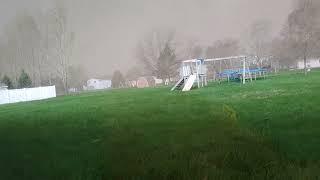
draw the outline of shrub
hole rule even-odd
[[[12,82],[10,78],[6,75],[5,75],[2,80],[2,81],[8,88],[9,89],[13,89],[14,87]]]

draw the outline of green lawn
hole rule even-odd
[[[300,73],[294,72],[287,73],[243,85],[236,83],[213,84],[209,87],[188,92],[170,92],[168,88],[115,90],[103,92],[88,93],[75,96],[60,97],[49,100],[0,106],[0,179],[47,179],[203,179],[315,179],[320,177],[320,71],[313,71],[306,77]]]

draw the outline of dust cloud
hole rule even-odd
[[[125,72],[130,67],[137,63],[134,53],[135,48],[138,42],[143,38],[145,34],[157,28],[165,28],[174,30],[182,40],[195,40],[201,44],[209,44],[216,40],[223,39],[228,37],[241,38],[248,27],[254,21],[260,19],[268,19],[272,24],[272,28],[273,34],[277,34],[283,25],[288,14],[292,8],[292,0],[185,0],[66,0],[64,3],[68,9],[70,25],[76,36],[72,59],[73,63],[83,65],[91,76],[99,76],[108,74],[112,74],[114,70],[119,69]],[[26,1],[16,0],[1,0],[1,6],[0,27],[6,24],[19,11],[26,10],[33,13],[51,6],[52,2],[49,0],[30,0]]]

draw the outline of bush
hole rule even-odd
[[[6,75],[5,75],[2,80],[2,81],[8,88],[9,89],[13,89],[14,87],[12,82],[10,78]]]

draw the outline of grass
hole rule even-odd
[[[129,89],[90,93],[73,96],[60,97],[49,100],[0,106],[0,179],[138,179],[316,179],[320,177],[320,104],[319,89],[320,71],[314,71],[306,77],[294,71],[244,85],[233,83],[218,85],[213,83],[209,87],[185,93],[179,92],[170,92],[168,88],[143,89]]]

